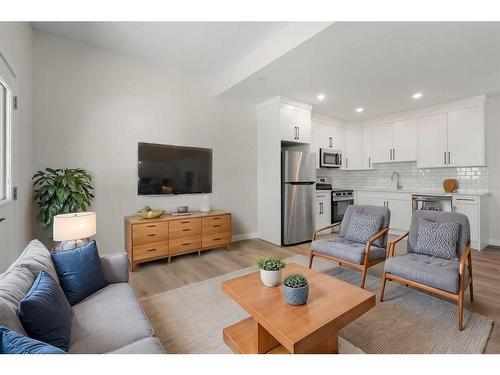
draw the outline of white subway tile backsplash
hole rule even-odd
[[[374,170],[354,171],[332,170],[317,170],[317,176],[327,176],[332,178],[332,183],[335,188],[391,188],[395,187],[396,182],[389,180],[393,171],[397,171],[400,175],[400,181],[404,189],[418,191],[419,189],[432,190],[442,190],[443,179],[454,178],[458,180],[458,191],[488,191],[488,167],[445,168],[421,169],[417,168],[415,162],[410,162],[406,163],[396,163],[376,164]]]

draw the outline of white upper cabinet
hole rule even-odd
[[[290,104],[283,104],[280,108],[281,136],[281,140],[296,143],[311,143],[311,111],[309,110],[294,106]]]
[[[484,138],[484,110],[482,106],[474,107],[458,110],[448,112],[448,155],[447,165],[452,167],[475,166],[480,166],[485,165]]]
[[[379,125],[372,128],[373,156],[373,162],[378,163],[386,163],[391,161],[392,157],[392,151],[393,123],[388,123],[390,124]]]
[[[362,168],[365,169],[371,169],[373,166],[373,156],[372,151],[373,141],[372,136],[373,138],[373,128],[369,127],[364,127],[366,128],[363,128],[362,140],[363,144],[363,155]]]
[[[345,128],[345,147],[343,153],[342,169],[355,170],[362,169],[363,161],[363,128]]]
[[[339,126],[335,126],[320,122],[313,122],[311,129],[311,153],[315,153],[316,168],[319,168],[319,148],[329,148],[333,150],[343,151],[344,147],[345,139],[345,129]]]
[[[398,162],[411,161],[417,160],[417,119],[408,119],[410,120],[397,121],[393,123],[393,144],[392,146],[393,150],[392,161]]]
[[[446,166],[447,136],[447,113],[442,113],[440,114],[422,117],[418,119],[418,152],[417,167],[422,168],[442,167]]]
[[[417,158],[417,119],[408,119],[410,120],[397,121],[393,123],[386,124],[373,127],[373,161],[376,163],[401,162],[406,161],[415,161]]]
[[[448,167],[485,166],[484,129],[484,106],[477,106],[419,118],[418,123],[418,161],[417,165],[419,168]]]

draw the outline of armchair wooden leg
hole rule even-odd
[[[458,298],[458,329],[459,331],[463,331],[463,301],[464,293],[462,289],[459,293]]]
[[[311,269],[312,267],[312,266],[314,255],[312,250],[310,253],[309,259],[309,263],[308,268]]]
[[[367,266],[365,265],[362,271],[361,280],[361,288],[364,289],[365,285],[366,276],[367,270]]]
[[[383,273],[381,289],[379,300],[381,302],[383,302],[384,292],[385,292],[386,278],[386,274],[385,272]]]
[[[471,289],[469,290],[470,296],[470,302],[472,302],[474,301],[473,292],[473,281],[472,268],[471,257],[472,259],[471,253],[469,253],[468,258],[468,266],[470,282],[469,288]]]
[[[469,290],[470,298],[470,302],[474,302],[473,291],[473,281],[471,277],[470,281]]]

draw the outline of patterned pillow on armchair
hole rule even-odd
[[[346,233],[345,238],[354,242],[361,243],[366,243],[369,239],[375,235],[380,231],[383,221],[383,216],[381,215],[361,213],[362,212],[354,212],[352,216]]]
[[[453,260],[458,260],[457,249],[457,245],[460,229],[460,223],[450,222],[438,223],[419,218],[417,240],[415,252],[420,254],[429,255],[444,259]]]

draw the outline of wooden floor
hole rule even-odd
[[[199,258],[197,254],[189,254],[173,258],[170,265],[165,260],[161,260],[138,265],[135,272],[131,273],[130,281],[139,298],[154,295],[166,291],[201,281],[254,265],[261,257],[270,256],[284,258],[299,254],[308,255],[310,243],[287,247],[281,247],[256,239],[237,242],[231,244],[228,250],[218,249],[205,252]],[[487,353],[500,353],[500,248],[487,248],[481,252],[473,251],[472,255],[475,303],[465,303],[465,309],[487,316],[496,322],[485,351]],[[369,269],[369,274],[380,277],[383,270],[383,263]],[[406,246],[404,241],[398,245],[397,253],[403,253]],[[468,292],[465,298],[468,302]]]

